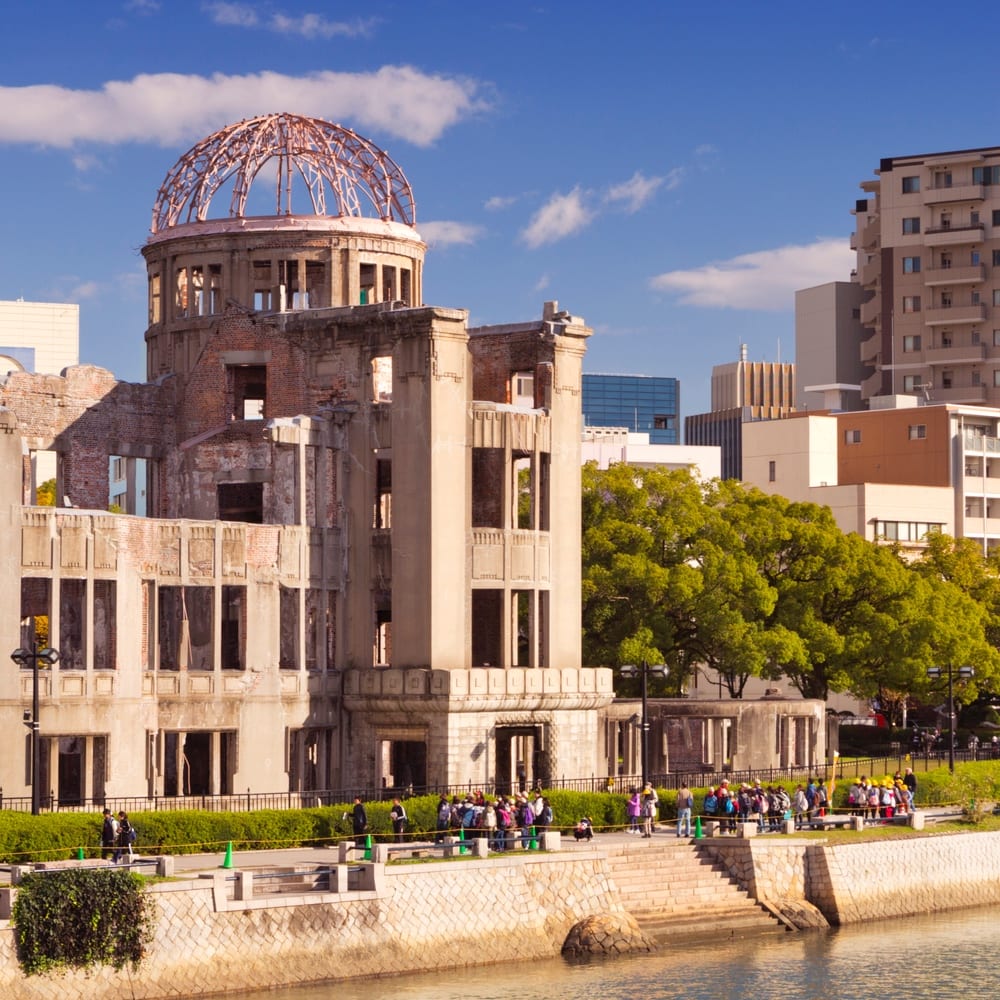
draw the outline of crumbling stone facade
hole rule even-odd
[[[64,804],[108,796],[187,795],[477,783],[506,787],[558,775],[591,775],[597,770],[598,712],[612,700],[610,671],[580,667],[580,384],[588,327],[550,302],[533,323],[469,329],[466,311],[421,304],[424,245],[404,207],[413,205],[401,173],[352,170],[351,183],[379,187],[383,216],[294,214],[207,219],[206,160],[188,156],[205,174],[173,170],[159,193],[152,234],[143,250],[149,278],[148,383],[128,385],[92,365],[69,368],[60,377],[12,373],[0,387],[0,569],[14,599],[0,610],[0,631],[10,646],[53,645],[62,659],[41,677],[41,789]],[[30,755],[19,721],[31,701],[32,671],[15,667],[0,673],[3,794],[28,794]],[[283,162],[302,154],[287,136],[314,139],[313,159],[336,155],[337,126],[282,115],[242,123]],[[30,456],[43,450],[57,453],[56,508],[36,507]],[[236,157],[228,134],[202,143],[218,156]],[[121,480],[124,513],[107,512],[113,484]],[[252,182],[254,163],[238,165]]]

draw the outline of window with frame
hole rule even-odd
[[[769,460],[768,469],[768,481],[772,483],[776,481],[776,460]]]
[[[940,378],[941,380],[941,388],[945,389],[949,389],[953,387],[954,379],[954,372],[946,370],[941,372]]]
[[[904,296],[902,300],[902,311],[905,313],[913,313],[921,311],[921,296]]]
[[[993,387],[1000,387],[1000,369],[993,369]]]
[[[922,342],[921,335],[907,335],[903,337],[903,349],[904,353],[916,352],[921,350]]]
[[[913,392],[918,391],[921,387],[920,376],[911,374],[903,376],[903,392]]]
[[[970,301],[972,305],[980,305],[980,291],[972,291],[970,294]]]
[[[918,440],[926,438],[926,424],[908,425],[908,436],[909,440]]]
[[[950,331],[941,331],[939,335],[939,342],[938,346],[944,348],[949,348],[953,346],[953,339]]]
[[[1000,289],[994,289],[992,295],[992,302],[994,306],[1000,305]]]
[[[904,274],[913,273],[919,273],[921,270],[921,258],[918,256],[913,256],[911,257],[903,257],[902,260]]]
[[[979,330],[975,329],[971,331],[970,337],[970,341],[973,346],[981,344],[981,335]]]
[[[979,250],[974,250],[970,252],[970,265],[974,266],[978,266],[981,261],[981,256]]]
[[[952,185],[952,175],[950,171],[937,171],[934,175],[934,185],[935,189],[950,188]]]
[[[993,336],[992,340],[993,346],[1000,346],[1000,330],[995,329],[993,332]]]
[[[979,225],[981,220],[979,211],[975,210],[970,210],[970,225],[975,226]]]
[[[949,291],[943,291],[940,295],[940,300],[939,304],[941,308],[949,308],[953,305],[952,293]]]
[[[905,217],[902,221],[902,231],[904,235],[919,234],[921,230],[920,227],[920,217]]]
[[[971,384],[974,386],[980,386],[982,382],[980,370],[974,369],[971,373]]]
[[[919,176],[904,176],[902,179],[902,193],[916,193],[920,191],[920,180]]]
[[[861,429],[850,429],[845,431],[844,438],[846,444],[853,444],[860,443],[862,439]]]
[[[1000,184],[1000,166],[988,166],[984,167],[973,167],[973,184],[990,185]]]

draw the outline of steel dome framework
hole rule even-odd
[[[311,202],[312,216],[365,217],[367,208],[378,219],[415,226],[415,210],[412,189],[401,169],[388,154],[348,128],[319,119],[282,113],[247,119],[217,131],[185,153],[169,171],[157,194],[152,221],[152,234],[186,223],[207,221],[211,201],[222,186],[233,180],[229,218],[244,218],[249,191],[266,165],[276,159],[275,188],[275,216],[292,216],[292,191],[297,177],[301,178]],[[328,191],[332,194],[337,210],[327,212]]]

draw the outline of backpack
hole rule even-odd
[[[725,803],[724,808],[727,815],[733,814],[734,810],[734,806],[733,801],[731,796],[725,797]]]
[[[127,841],[129,845],[135,844],[137,837],[137,832],[134,826],[130,825],[127,832]]]
[[[718,798],[713,794],[706,797],[704,801],[704,810],[706,814],[712,815],[716,814],[718,807]]]
[[[447,823],[450,821],[452,812],[451,807],[447,802],[443,802],[438,810],[437,818],[440,823]]]

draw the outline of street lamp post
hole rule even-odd
[[[620,674],[626,678],[641,677],[641,777],[643,786],[647,784],[648,766],[648,736],[649,726],[647,705],[648,687],[648,677],[651,673],[655,677],[665,678],[669,672],[669,668],[664,664],[649,665],[644,659],[639,666],[632,664],[624,664],[619,669]]]
[[[37,648],[37,644],[33,641],[30,649],[20,647],[11,654],[11,659],[22,669],[30,664],[33,674],[31,718],[24,721],[31,733],[31,791],[32,815],[38,815],[40,810],[40,770],[39,695],[39,660],[51,667],[59,660],[59,651],[51,647]]]
[[[926,672],[928,677],[934,679],[940,678],[943,671],[947,673],[948,686],[949,746],[949,771],[954,774],[955,733],[956,725],[953,685],[955,671],[950,665],[945,667],[936,667],[928,668]],[[957,672],[960,679],[968,679],[974,676],[974,669],[970,666],[963,666],[958,668]]]

